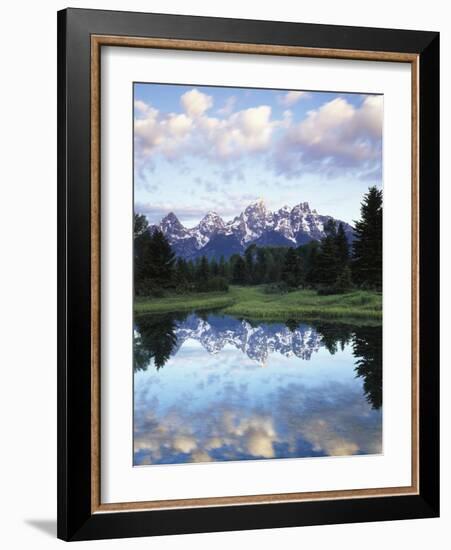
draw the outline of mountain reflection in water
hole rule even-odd
[[[328,456],[381,453],[382,447],[382,327],[362,327],[336,324],[257,323],[217,314],[187,314],[189,315],[139,316],[135,319],[134,342],[134,465],[276,458]]]

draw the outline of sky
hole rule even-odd
[[[363,195],[371,185],[382,186],[382,146],[383,96],[362,94],[143,83],[134,83],[134,191],[135,211],[146,215],[150,223],[158,223],[168,212],[174,212],[186,227],[193,227],[209,211],[216,211],[226,222],[238,215],[253,201],[263,199],[268,209],[276,210],[287,204],[291,207],[303,202],[309,202],[311,208],[352,224],[360,215],[360,203]]]

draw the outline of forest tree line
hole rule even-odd
[[[363,197],[361,208],[361,219],[355,223],[353,244],[349,244],[342,224],[330,219],[324,227],[325,236],[319,241],[312,241],[296,248],[268,246],[261,247],[253,244],[246,249],[243,256],[234,253],[230,258],[208,259],[204,256],[189,261],[175,256],[168,241],[160,230],[149,232],[146,216],[135,214],[134,230],[135,280],[135,293],[139,296],[160,296],[170,293],[228,291],[229,284],[240,285],[267,285],[267,292],[282,292],[300,288],[312,288],[323,294],[338,294],[357,288],[381,290],[382,284],[382,191],[372,186]]]

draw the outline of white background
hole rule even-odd
[[[102,291],[101,442],[101,502],[107,503],[239,495],[405,486],[411,481],[410,320],[411,316],[410,255],[411,146],[410,139],[411,103],[411,72],[410,65],[364,61],[289,58],[195,52],[166,52],[133,48],[108,48],[102,54],[102,215]],[[320,459],[237,461],[191,465],[167,465],[131,468],[133,434],[130,411],[133,407],[132,368],[132,233],[133,171],[131,106],[133,81],[145,81],[150,76],[158,82],[199,82],[203,84],[298,89],[329,90],[338,85],[354,92],[370,91],[383,94],[384,123],[383,140],[384,204],[384,353],[383,358],[384,370],[383,453],[377,456],[331,457]]]
[[[55,539],[56,493],[56,10],[67,6],[62,2],[49,0],[45,3],[24,2],[3,6],[0,119],[2,144],[0,222],[2,268],[0,272],[1,378],[0,412],[2,441],[0,472],[0,542],[4,548],[51,548],[64,543]],[[314,3],[300,3],[287,0],[267,3],[235,0],[225,2],[169,0],[79,2],[72,0],[71,6],[281,20],[304,22],[437,30],[442,32],[442,202],[442,280],[451,279],[449,254],[451,229],[450,216],[445,214],[450,208],[450,98],[451,30],[445,2],[412,0],[408,4],[382,0],[369,4],[358,0],[326,0]],[[89,543],[83,543],[83,547],[141,548],[170,549],[244,548],[250,545],[268,548],[327,547],[366,550],[402,546],[410,549],[443,548],[450,535],[451,508],[450,493],[450,420],[451,415],[449,355],[444,349],[442,380],[442,510],[442,519],[230,533],[209,534]],[[441,301],[443,314],[442,335],[449,337],[451,326],[446,311],[451,307],[449,289],[443,288]]]

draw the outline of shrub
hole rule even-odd
[[[339,293],[345,292],[351,289],[353,285],[352,281],[351,272],[347,265],[343,270],[338,276],[334,285],[335,290]]]
[[[215,277],[210,278],[204,286],[205,287],[205,291],[210,292],[218,291],[223,292],[228,292],[229,288],[229,286],[227,280],[223,277],[219,276],[215,276]]]
[[[324,286],[319,288],[318,287],[317,293],[319,296],[323,296],[339,294],[343,293],[343,291],[337,291],[336,287],[334,286]]]
[[[323,296],[341,294],[345,293],[351,290],[353,287],[350,268],[346,266],[343,270],[338,276],[334,284],[333,285],[323,286],[318,289],[317,294]]]
[[[136,296],[143,297],[152,297],[159,298],[164,297],[167,293],[164,288],[157,284],[155,284],[155,281],[147,278],[148,279],[142,279],[139,281],[135,282],[135,286],[134,290]]]
[[[267,294],[284,294],[288,292],[289,291],[289,287],[288,286],[284,281],[280,281],[280,282],[268,284],[264,287],[264,292]]]

